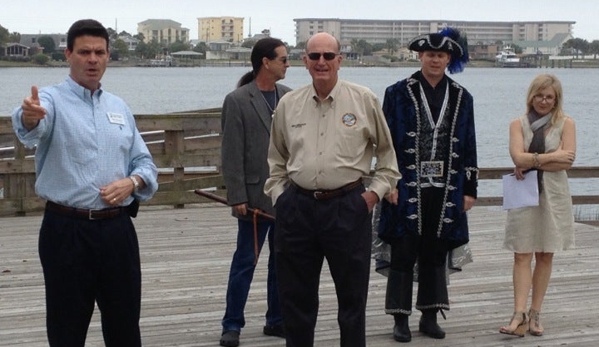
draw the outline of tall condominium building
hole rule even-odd
[[[238,43],[243,41],[243,25],[244,17],[203,17],[198,19],[198,40],[205,42],[219,41],[221,40]]]
[[[144,42],[148,43],[154,40],[162,44],[171,44],[177,41],[185,42],[189,42],[189,29],[181,27],[181,23],[172,20],[164,19],[149,19],[142,22],[138,23],[138,33],[142,33],[144,36]]]
[[[311,36],[319,32],[328,32],[342,42],[349,42],[355,39],[364,40],[371,44],[380,43],[386,43],[388,39],[397,39],[401,46],[406,46],[411,39],[419,35],[438,31],[448,26],[457,28],[465,32],[468,37],[469,44],[490,44],[499,41],[506,43],[525,41],[550,41],[557,35],[563,34],[571,35],[575,21],[561,21],[497,22],[441,20],[377,20],[326,18],[294,18],[295,25],[296,43],[304,42]]]

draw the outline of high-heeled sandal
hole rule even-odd
[[[531,308],[528,313],[529,317],[529,331],[531,335],[536,336],[542,336],[544,331],[544,329],[541,324],[540,319],[540,312],[535,310]]]
[[[500,328],[499,332],[503,334],[513,335],[521,337],[524,337],[526,332],[528,329],[528,318],[526,312],[514,312],[512,317],[508,326]],[[519,322],[516,328],[512,330],[508,327],[515,321]]]

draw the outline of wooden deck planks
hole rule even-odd
[[[553,274],[544,305],[542,316],[547,333],[542,337],[515,338],[497,333],[499,327],[507,323],[511,313],[513,301],[511,279],[512,254],[502,249],[505,214],[499,207],[475,207],[470,214],[471,244],[475,261],[466,266],[463,272],[452,275],[450,287],[451,311],[447,312],[448,320],[440,323],[447,333],[445,340],[435,340],[421,336],[417,331],[419,312],[415,312],[410,320],[414,340],[407,346],[597,346],[599,342],[599,228],[577,223],[577,248],[555,255]],[[151,347],[175,346],[218,346],[229,266],[236,239],[236,220],[231,217],[228,208],[214,204],[202,204],[175,210],[163,207],[143,207],[135,221],[141,246],[143,281],[142,315],[141,323],[144,346]],[[43,278],[37,252],[37,234],[41,221],[41,216],[0,218],[0,347],[33,347],[46,346]],[[283,340],[262,335],[266,305],[266,261],[269,250],[265,247],[255,275],[246,310],[246,325],[241,334],[241,347],[284,346]],[[371,277],[369,301],[367,311],[367,346],[398,346],[391,336],[393,318],[383,313],[386,279],[373,271]],[[325,264],[320,293],[321,306],[316,331],[316,346],[330,347],[339,346],[339,337],[336,319],[337,308],[334,288]],[[92,320],[86,346],[104,346],[97,311]]]

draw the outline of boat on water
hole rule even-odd
[[[519,67],[520,65],[520,59],[511,48],[505,48],[496,56],[495,61],[496,66],[503,67]]]

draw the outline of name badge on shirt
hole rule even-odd
[[[442,177],[443,175],[443,167],[444,162],[442,161],[422,161],[421,164],[421,177]]]
[[[107,115],[110,123],[114,124],[125,125],[124,115],[116,113],[108,112],[107,111]]]

